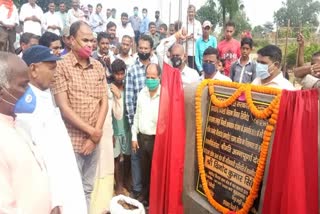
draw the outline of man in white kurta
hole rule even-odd
[[[35,0],[29,0],[28,3],[23,4],[20,11],[20,21],[24,22],[23,23],[23,32],[25,33],[27,32],[32,33],[38,36],[41,36],[41,21],[43,16],[43,12],[41,8],[35,3]]]
[[[55,12],[55,5],[53,2],[48,4],[49,11],[44,14],[43,17],[42,23],[44,31],[48,31],[54,33],[59,36],[60,36],[61,32],[63,28],[63,24],[60,16],[56,13]]]
[[[28,132],[31,136],[34,143],[40,147],[46,164],[49,176],[52,195],[52,209],[58,207],[62,214],[76,213],[85,214],[87,213],[86,203],[80,175],[73,150],[70,138],[60,114],[59,109],[55,107],[52,95],[49,88],[53,78],[53,74],[56,67],[56,60],[59,58],[50,53],[50,49],[43,46],[37,45],[26,50],[23,56],[23,59],[29,67],[29,73],[30,81],[29,85],[32,89],[37,99],[37,106],[32,114],[18,114],[17,119],[17,124]]]

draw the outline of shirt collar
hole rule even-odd
[[[71,61],[73,66],[79,65],[80,66],[81,66],[77,59],[72,51],[72,50],[67,54],[70,54]],[[89,64],[84,69],[88,68],[93,65],[92,63],[92,59],[93,58],[89,57]]]
[[[10,116],[3,114],[0,113],[0,121],[8,125],[13,128],[14,128],[15,122],[13,117],[11,116]]]
[[[160,96],[161,92],[161,84],[159,84],[156,94],[152,97],[149,98],[153,99],[157,97]],[[145,85],[146,89],[145,91],[146,95],[150,96],[149,89],[148,90],[147,85],[146,87]]]
[[[252,61],[249,56],[249,59],[247,63],[245,64],[248,65],[252,63]],[[237,61],[237,64],[240,65],[241,65],[240,58],[241,60],[241,56]]]

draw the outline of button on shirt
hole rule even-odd
[[[9,10],[7,9],[5,5],[1,5],[0,8],[0,21],[1,21],[6,25],[12,25],[19,24],[19,18],[18,11],[15,5],[13,5],[13,9],[12,13],[10,17],[8,17]]]
[[[230,76],[232,80],[232,81],[236,82],[245,83],[251,83],[256,77],[256,64],[254,61],[250,60],[243,66],[242,67],[241,63],[239,58],[234,64],[232,64],[230,72]]]
[[[43,12],[41,8],[37,5],[36,4],[33,8],[29,3],[26,3],[22,5],[20,12],[20,21],[22,21],[24,23],[23,28],[24,33],[27,32],[32,33],[36,35],[41,36],[41,23],[40,23],[36,21],[28,20],[29,21],[24,21],[26,18],[34,16],[38,18],[40,20],[42,20],[43,14]]]
[[[145,85],[145,81],[146,77],[145,70],[146,67],[137,59],[134,65],[129,68],[128,71],[126,78],[125,91],[125,102],[128,120],[130,125],[134,124],[133,123],[134,115],[136,111],[137,99],[138,94],[142,89]]]
[[[262,84],[261,79],[262,78],[258,77],[252,82],[252,84],[257,85],[261,85],[265,86],[272,87],[280,89],[292,90],[296,90],[294,86],[293,86],[291,82],[289,82],[283,75],[281,71],[277,76],[273,78],[270,82]]]
[[[137,134],[140,133],[148,135],[154,135],[156,134],[156,130],[158,118],[159,107],[160,95],[161,87],[159,84],[159,86],[156,93],[153,97],[150,97],[149,89],[145,86],[141,91],[138,96],[136,113],[134,116],[134,122],[131,130],[132,132],[132,141],[137,141]]]
[[[72,52],[69,52],[63,59],[58,61],[55,75],[55,79],[52,90],[54,95],[60,93],[67,92],[69,104],[72,109],[80,118],[91,126],[95,127],[100,109],[100,102],[104,96],[107,96],[107,88],[105,70],[100,62],[90,57],[90,64],[86,67],[82,67],[78,62],[76,58]],[[84,142],[89,137],[87,133],[85,133],[67,122],[65,122],[67,128],[72,141],[74,150],[78,153],[81,149]]]
[[[60,18],[56,13],[52,13],[49,11],[44,14],[42,22],[43,28],[46,32],[47,31],[54,33],[59,36],[60,36],[61,31],[63,28],[63,24]],[[53,30],[52,28],[48,28],[49,26],[53,26],[54,25],[60,27],[60,30],[58,29]]]
[[[203,37],[198,38],[196,42],[195,49],[195,62],[197,67],[199,71],[201,71],[203,70],[202,66],[203,56],[204,51],[209,47],[217,48],[217,41],[215,37],[213,36],[209,36],[208,40],[205,41],[203,38]]]
[[[183,85],[183,87],[184,87],[189,84],[195,82],[197,82],[199,79],[199,75],[197,71],[191,68],[186,65],[185,65],[182,71],[181,72],[181,77]]]

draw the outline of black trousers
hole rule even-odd
[[[142,187],[142,193],[145,200],[149,201],[150,185],[151,170],[153,153],[155,139],[155,135],[152,135],[138,134],[138,141],[141,159],[141,167]]]

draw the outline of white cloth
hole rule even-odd
[[[42,25],[44,30],[44,31],[48,31],[54,33],[59,36],[60,36],[61,32],[63,29],[63,24],[61,20],[61,17],[56,13],[52,13],[49,11],[43,15]],[[60,27],[60,30],[58,29],[53,30],[52,28],[48,28],[48,26],[52,26],[54,25]]]
[[[115,57],[124,61],[127,67],[128,68],[134,64],[135,62],[135,61],[134,57],[130,56],[130,55],[126,58],[121,57],[121,55],[119,54]]]
[[[75,22],[80,20],[85,21],[87,20],[85,19],[83,11],[79,9],[78,8],[76,12],[73,8],[72,8],[68,10],[67,17],[67,25],[70,26],[71,26],[71,24]]]
[[[41,36],[41,23],[30,20],[26,21],[24,21],[26,18],[34,16],[38,18],[41,22],[43,16],[43,12],[41,8],[37,5],[35,3],[35,6],[33,7],[28,3],[26,3],[22,5],[20,12],[20,21],[22,21],[24,23],[23,28],[23,32],[29,32],[39,36]]]
[[[52,195],[52,207],[61,206],[63,214],[75,213],[86,214],[87,212],[86,202],[82,185],[82,181],[69,135],[62,119],[59,109],[54,106],[53,102],[53,98],[50,90],[42,91],[30,84],[29,84],[36,96],[37,104],[35,111],[31,114],[17,114],[17,125],[29,132],[34,143],[40,147],[47,167],[50,181],[50,187]]]
[[[13,10],[11,15],[8,19],[8,14],[9,10],[3,5],[1,5],[0,8],[0,21],[1,21],[6,25],[13,25],[17,24],[18,26],[19,22],[19,18],[18,11],[15,5],[13,5]]]
[[[122,37],[125,35],[127,35],[131,37],[132,38],[134,38],[135,35],[133,29],[131,25],[131,23],[127,23],[126,27],[122,27],[124,26],[121,24],[117,26],[117,36],[119,39],[119,41],[122,41]]]
[[[159,65],[160,65],[162,69],[163,66],[164,61],[165,63],[169,64],[171,63],[169,58],[168,57],[168,51],[171,46],[176,42],[176,37],[175,35],[171,35],[170,37],[162,39],[156,49],[157,56],[159,61]]]
[[[199,76],[198,72],[194,69],[190,68],[186,64],[181,72],[181,77],[183,85],[184,88],[186,85],[194,82],[198,82],[199,80]]]
[[[156,93],[153,97],[150,97],[149,88],[145,87],[139,92],[137,100],[137,107],[136,112],[134,116],[134,120],[131,131],[132,133],[132,141],[137,141],[137,134],[140,133],[148,135],[155,135],[157,126],[159,107],[161,85],[159,85],[159,86]]]
[[[93,13],[90,17],[90,25],[93,31],[97,33],[102,32],[103,32],[107,29],[103,26],[105,26],[105,21],[101,14]],[[102,23],[102,25],[99,24]]]
[[[201,23],[197,20],[195,18],[193,22],[190,22],[188,19],[188,25],[185,25],[184,23],[183,27],[187,30],[187,34],[189,37],[192,33],[194,37],[193,41],[192,39],[188,40],[187,45],[187,55],[190,56],[194,56],[195,54],[195,44],[197,39],[202,36],[202,28]]]
[[[292,83],[290,82],[283,76],[282,72],[281,72],[276,76],[269,82],[262,84],[261,79],[262,78],[258,77],[257,78],[253,80],[252,84],[255,85],[261,85],[265,86],[272,87],[280,89],[292,90],[296,90]]]
[[[231,78],[228,77],[224,75],[219,71],[215,72],[217,73],[212,77],[213,80],[217,80],[224,81],[232,82]],[[200,80],[204,80],[204,75],[201,75]]]

